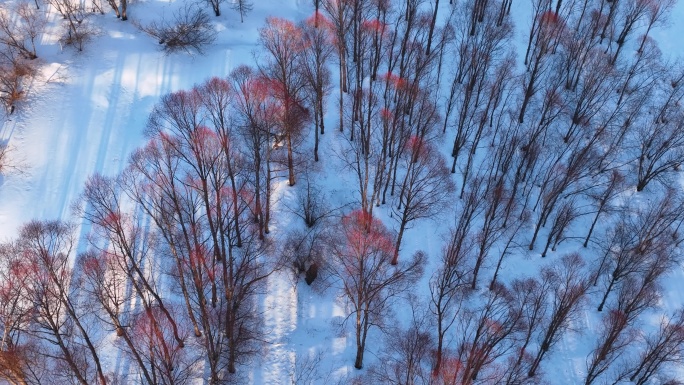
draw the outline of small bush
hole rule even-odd
[[[34,7],[25,2],[20,2],[12,6],[8,6],[4,4],[0,5],[0,43],[8,48],[13,50],[26,59],[33,59],[37,58],[36,45],[36,41],[43,31],[46,24],[46,19],[44,13],[40,12]]]
[[[0,175],[4,174],[6,172],[7,166],[7,158],[8,148],[6,144],[1,142],[0,143]]]
[[[86,45],[95,36],[99,33],[98,29],[90,22],[89,18],[92,14],[85,9],[79,1],[71,0],[46,0],[63,18],[62,22],[64,31],[60,41],[61,46],[72,46],[82,52]]]
[[[321,272],[321,269],[326,267],[324,256],[324,249],[323,247],[325,236],[322,226],[318,231],[313,230],[303,231],[291,231],[286,238],[282,253],[285,265],[291,266],[294,277],[299,280],[303,274],[307,284],[311,285]]]
[[[8,115],[12,113],[19,102],[26,98],[26,86],[35,75],[36,71],[34,63],[21,57],[10,50],[6,50],[0,53],[0,100],[6,109]]]
[[[0,140],[0,185],[2,182],[2,177],[12,174],[17,175],[25,174],[25,164],[19,163],[14,155],[13,148],[9,144],[9,139]]]
[[[183,50],[189,53],[196,52],[202,54],[205,46],[212,44],[216,37],[216,33],[207,14],[195,5],[187,5],[174,14],[173,20],[162,20],[158,23],[154,22],[147,26],[140,28],[146,33],[156,38],[163,47],[165,52],[170,53]]]

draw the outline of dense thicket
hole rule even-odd
[[[565,337],[582,329],[594,330],[585,368],[578,369],[584,383],[664,383],[681,373],[684,344],[682,305],[663,313],[660,300],[668,273],[680,267],[680,227],[684,219],[684,200],[678,178],[684,155],[683,71],[681,64],[665,59],[650,35],[665,22],[674,1],[624,0],[532,0],[530,23],[517,26],[526,37],[518,46],[509,0],[470,0],[461,2],[326,0],[312,2],[313,16],[298,23],[271,16],[259,31],[258,65],[242,65],[192,88],[163,96],[155,106],[145,128],[147,143],[133,154],[121,175],[90,177],[77,207],[78,218],[88,231],[86,252],[75,255],[76,228],[66,223],[49,221],[27,223],[17,239],[0,246],[0,323],[2,330],[0,376],[11,383],[63,383],[101,384],[128,381],[151,384],[183,384],[201,376],[214,385],[239,377],[240,367],[263,348],[263,310],[258,301],[273,274],[285,266],[305,275],[307,283],[340,293],[354,330],[355,368],[364,368],[364,353],[370,349],[379,357],[363,379],[388,384],[535,384],[555,381],[543,368]],[[430,219],[445,236],[441,254],[429,256],[403,244],[416,224]],[[337,172],[353,192],[353,200],[333,208],[316,177]],[[102,368],[107,336],[132,365],[122,379]],[[277,187],[286,185],[298,195],[296,208],[276,205]],[[304,220],[277,230],[287,237],[277,238],[270,233],[274,217],[289,215]],[[4,43],[29,59],[36,54],[30,33],[23,41]],[[518,272],[510,260],[525,255],[527,270]],[[374,346],[373,333],[385,335],[385,346]],[[413,316],[393,318],[409,303]],[[251,8],[247,2],[236,2],[241,15]],[[320,145],[327,136],[334,136],[335,146]],[[210,1],[217,16],[222,1]]]

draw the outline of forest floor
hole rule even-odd
[[[76,221],[71,206],[81,193],[85,180],[92,174],[116,175],[125,167],[129,154],[145,142],[143,132],[149,113],[161,96],[174,91],[188,89],[212,76],[225,76],[239,64],[254,64],[258,36],[257,31],[268,15],[300,20],[312,14],[311,2],[303,0],[254,1],[254,9],[241,24],[238,14],[228,9],[215,20],[219,38],[203,55],[165,54],[153,39],[142,33],[130,22],[122,22],[109,13],[95,18],[101,32],[82,53],[58,44],[59,15],[47,15],[51,21],[37,48],[42,72],[30,86],[28,98],[0,125],[0,143],[9,143],[12,161],[18,168],[0,176],[0,242],[14,238],[22,224],[32,219],[62,219]],[[295,369],[315,363],[320,385],[356,375],[353,365],[355,348],[352,327],[343,327],[344,306],[333,291],[312,290],[301,281],[296,282],[287,270],[270,278],[262,302],[269,339],[265,353],[250,365],[249,375],[251,384],[288,384]],[[566,336],[545,364],[545,371],[552,374],[554,385],[570,385],[580,383],[599,317],[590,310],[575,328],[584,332]],[[321,184],[333,205],[353,201],[355,192],[350,174],[346,176],[334,151],[339,151],[337,132],[333,128],[322,137]],[[422,248],[436,264],[447,228],[454,216],[448,213],[434,221],[422,221],[407,231],[402,249],[407,255]],[[680,2],[674,12],[670,26],[654,32],[663,52],[674,57],[684,54],[684,2]],[[284,177],[277,186],[273,233],[276,238],[297,219],[287,215],[285,207],[294,202],[296,191],[287,186]],[[168,14],[176,6],[173,2],[148,0],[131,3],[128,17],[143,24],[158,15]],[[662,301],[664,309],[673,309],[684,305],[684,270],[680,268],[670,274]],[[516,254],[503,269],[504,282],[540,267],[538,252]],[[528,26],[529,8],[514,0],[514,17],[517,24],[516,41],[524,45],[524,29]],[[376,363],[382,335],[376,331],[370,335],[367,367]],[[554,254],[558,255],[580,249],[580,242],[565,242]],[[427,281],[432,269],[428,265],[426,277],[415,287],[418,296],[428,294]],[[389,209],[381,208],[378,215],[389,227],[396,226]],[[329,127],[335,127],[338,118],[331,107],[325,117]],[[86,228],[81,232],[80,247],[85,248]],[[412,315],[398,309],[400,319],[407,319]],[[586,221],[573,226],[579,229],[589,227]],[[448,132],[444,139],[445,149],[451,139]],[[542,263],[555,263],[552,256]],[[330,104],[335,104],[333,90]]]

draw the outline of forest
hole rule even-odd
[[[298,2],[293,19],[273,15],[254,21],[256,4],[246,1],[175,2],[174,12],[154,19],[137,19],[136,4],[125,1],[18,0],[0,3],[0,97],[8,119],[21,119],[40,92],[29,87],[41,73],[41,35],[57,29],[59,49],[78,59],[96,46],[109,25],[131,24],[143,41],[162,55],[199,57],[217,48],[217,17],[254,25],[254,55],[225,73],[205,73],[203,82],[159,96],[135,128],[143,137],[116,173],[92,173],[63,217],[28,219],[12,238],[0,238],[0,382],[14,385],[43,384],[383,384],[408,385],[545,384],[684,385],[684,299],[681,295],[684,200],[680,173],[684,156],[684,62],[661,51],[653,33],[668,25],[676,0],[316,0]],[[297,312],[289,329],[307,328],[306,311],[279,295],[285,289],[300,303],[306,299],[334,309],[309,336],[275,341],[267,320],[275,312],[268,302],[283,302],[283,312]],[[292,355],[273,380],[265,381],[253,373],[284,344]],[[22,169],[12,156],[21,150],[0,141],[0,174]],[[330,355],[332,337],[344,339],[342,353]],[[294,346],[309,338],[319,342],[305,352]]]

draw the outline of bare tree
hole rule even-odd
[[[37,58],[36,46],[35,45],[37,39],[44,29],[47,21],[42,13],[32,7],[26,2],[20,2],[10,8],[0,7],[0,42],[8,48],[17,52],[21,57],[31,60]]]
[[[90,21],[91,15],[79,1],[71,0],[46,0],[63,18],[64,33],[59,41],[64,45],[73,46],[79,51],[83,51],[87,43],[93,38],[97,31]]]
[[[272,83],[272,91],[275,98],[279,103],[279,109],[275,110],[279,133],[284,138],[287,151],[287,159],[288,181],[290,186],[295,186],[295,166],[293,142],[300,134],[309,115],[305,103],[304,91],[306,83],[299,64],[304,52],[304,41],[301,30],[297,28],[295,24],[287,20],[272,17],[266,19],[266,24],[259,32],[261,45],[269,55],[266,64],[260,67],[263,74]]]
[[[270,255],[273,251],[272,245],[268,242],[262,242],[254,231],[246,232],[247,236],[242,248],[235,250],[232,255],[226,255],[221,272],[224,283],[224,296],[226,303],[224,332],[228,339],[228,364],[227,369],[229,373],[236,373],[236,365],[245,363],[254,355],[260,352],[260,343],[264,338],[258,310],[258,294],[262,293],[266,280],[274,271],[278,264],[270,259]]]
[[[413,221],[423,218],[429,218],[442,211],[454,190],[454,186],[449,174],[445,161],[435,148],[419,138],[414,137],[409,143],[410,149],[404,155],[406,174],[398,198],[398,215],[400,225],[393,257],[392,264],[397,264],[402,240],[404,232]]]
[[[612,366],[625,352],[626,347],[634,343],[639,325],[637,323],[639,316],[647,310],[656,307],[659,299],[659,279],[669,267],[668,256],[662,255],[649,264],[649,268],[642,277],[629,277],[622,282],[618,290],[616,302],[603,319],[603,327],[596,346],[587,359],[587,373],[584,385],[590,385],[607,372]]]
[[[240,147],[237,132],[235,125],[237,121],[231,114],[235,111],[232,104],[235,91],[228,80],[215,77],[210,79],[200,86],[199,91],[201,95],[201,100],[206,118],[211,124],[218,137],[224,162],[225,170],[227,174],[229,187],[232,191],[231,197],[232,219],[231,228],[235,230],[236,246],[241,248],[242,244],[241,228],[239,222],[241,215],[240,192],[245,190],[246,181],[241,172],[243,165],[239,152]]]
[[[322,362],[325,362],[326,355],[322,350],[315,353],[310,353],[304,356],[298,356],[294,365],[294,367],[291,373],[291,385],[313,385],[316,381],[321,379],[320,367]],[[329,377],[324,379],[328,380]]]
[[[272,173],[272,159],[273,143],[276,132],[276,126],[274,110],[278,108],[269,91],[270,83],[256,73],[251,67],[241,66],[231,72],[229,77],[234,93],[232,100],[232,109],[235,113],[235,120],[243,145],[242,151],[247,161],[247,167],[251,176],[247,177],[252,189],[253,198],[250,205],[254,220],[258,224],[259,238],[264,239],[264,233],[268,234],[269,230],[272,187],[271,189]]]
[[[663,317],[659,327],[658,331],[647,336],[645,341],[645,345],[637,360],[634,361],[628,372],[628,379],[638,385],[645,385],[654,378],[661,376],[666,367],[679,364],[684,360],[684,311],[678,310],[672,317]]]
[[[430,309],[435,318],[436,333],[437,337],[433,370],[433,374],[438,375],[444,371],[443,364],[447,342],[447,334],[456,321],[466,296],[467,278],[470,272],[468,257],[474,245],[469,233],[461,230],[460,227],[453,231],[442,252],[441,265],[433,274],[430,280],[430,292],[431,296]]]
[[[610,239],[603,247],[603,257],[597,271],[597,277],[609,271],[606,281],[606,289],[598,309],[602,310],[611,292],[620,281],[630,276],[644,274],[652,261],[659,260],[662,255],[670,256],[670,250],[677,244],[676,235],[683,218],[682,204],[681,199],[672,191],[668,191],[664,197],[644,210],[640,210],[637,216],[625,214],[621,216],[621,219],[609,233]],[[670,260],[671,264],[675,260]]]
[[[0,333],[1,337],[0,344],[0,377],[13,385],[27,385],[31,365],[39,366],[31,360],[32,350],[35,346],[25,333],[28,329],[34,314],[32,305],[28,298],[28,294],[30,278],[29,264],[16,252],[12,244],[1,244],[0,249]]]
[[[116,181],[99,175],[94,175],[86,183],[83,195],[83,207],[79,212],[85,220],[93,225],[98,240],[110,248],[101,250],[116,259],[135,291],[144,308],[148,310],[153,306],[157,307],[159,312],[166,317],[170,325],[174,326],[174,336],[180,347],[184,346],[183,338],[179,334],[175,326],[174,315],[167,309],[160,293],[159,286],[146,270],[145,265],[149,264],[153,250],[154,241],[146,238],[143,231],[138,223],[139,219],[126,213],[122,208],[116,187]]]
[[[179,345],[175,337],[177,325],[171,325],[167,318],[155,306],[138,314],[130,319],[130,332],[135,350],[143,353],[153,375],[154,384],[175,385],[191,384],[197,379],[196,366],[199,362],[198,357],[191,349],[185,349]],[[185,329],[181,332],[184,336],[188,336],[189,330]]]
[[[124,21],[128,20],[127,13],[127,4],[128,0],[120,0],[117,4],[117,0],[107,0],[108,3],[114,11],[117,18],[119,18],[123,21]]]
[[[104,253],[93,252],[80,256],[80,268],[83,274],[83,289],[94,311],[105,313],[101,318],[105,328],[115,332],[116,336],[123,338],[126,347],[120,349],[130,356],[137,365],[138,373],[145,384],[153,384],[154,381],[146,364],[151,359],[138,350],[133,340],[128,323],[136,314],[129,310],[132,305],[132,295],[126,292],[126,286],[128,282],[128,277],[125,270],[119,265],[119,261],[111,255]]]
[[[602,75],[588,69],[597,64],[600,69],[606,68],[609,64],[601,50],[598,39],[595,38],[600,17],[593,16],[587,17],[588,13],[596,11],[593,15],[598,13],[592,2],[586,1],[578,2],[571,2],[569,8],[576,8],[568,15],[569,25],[574,25],[574,31],[564,36],[560,43],[562,49],[559,52],[561,57],[560,64],[565,82],[565,89],[575,91],[581,79],[584,77],[591,79]],[[586,91],[593,93],[596,89]],[[596,59],[603,60],[597,63]]]
[[[9,146],[5,143],[4,143],[0,145],[0,175],[6,173],[9,167],[9,152],[10,154]]]
[[[393,298],[405,290],[422,275],[425,256],[421,253],[415,254],[412,259],[396,265],[391,265],[393,238],[380,221],[361,211],[355,211],[342,218],[340,239],[332,243],[332,253],[335,259],[332,268],[333,275],[340,280],[343,294],[351,307],[349,316],[355,318],[356,356],[354,366],[358,369],[362,369],[368,331],[374,326],[380,326]]]
[[[126,351],[137,363],[142,377],[149,383],[175,384],[186,381],[193,371],[187,366],[193,363],[183,361],[180,356],[185,357],[188,353],[176,352],[185,347],[187,333],[180,328],[177,314],[162,297],[158,279],[150,274],[150,266],[154,266],[155,237],[145,232],[138,223],[141,218],[128,214],[122,207],[116,180],[95,175],[87,181],[83,195],[83,206],[80,211],[83,218],[92,225],[91,243],[95,251],[90,256],[82,259],[85,280],[88,284],[85,291],[91,294],[95,302],[106,314],[109,322],[126,343]],[[146,345],[139,340],[134,325],[139,318],[144,318],[149,330],[158,332],[157,336]],[[133,306],[133,297],[142,304],[139,311],[131,313],[124,310]],[[167,330],[168,337],[161,338],[161,329]],[[154,349],[148,348],[149,344],[154,344]]]
[[[530,351],[530,345],[538,338],[542,328],[542,322],[546,319],[549,309],[547,294],[551,289],[554,278],[550,275],[545,275],[539,280],[531,278],[520,280],[514,280],[511,285],[511,293],[513,297],[512,308],[521,310],[522,317],[520,324],[519,336],[516,340],[515,352],[509,358],[509,365],[506,370],[505,384],[509,385],[523,383],[528,380],[527,376],[533,363],[533,356]]]
[[[203,337],[205,358],[209,367],[211,384],[219,383],[229,374],[236,373],[237,367],[258,350],[258,341],[262,339],[258,319],[259,313],[255,311],[255,295],[260,292],[261,285],[272,270],[266,267],[264,257],[269,245],[258,240],[258,234],[247,230],[249,222],[243,217],[240,221],[243,236],[241,249],[236,247],[235,230],[231,227],[232,218],[224,217],[219,220],[218,215],[231,212],[229,196],[221,197],[219,209],[196,217],[192,214],[204,208],[196,204],[201,201],[202,190],[195,191],[196,185],[186,190],[177,178],[187,180],[185,176],[169,174],[166,178],[154,173],[151,180],[132,180],[127,188],[133,191],[128,194],[142,198],[140,192],[135,192],[134,186],[141,186],[143,191],[158,187],[149,185],[163,178],[167,180],[172,177],[177,190],[156,192],[164,194],[150,202],[142,201],[157,225],[170,255],[177,259],[179,269],[172,272],[172,276],[187,297],[189,319],[195,319],[202,329],[196,329],[195,334]],[[216,226],[217,243],[215,245],[208,224],[210,215]],[[225,186],[214,186],[213,181],[211,186],[218,189],[206,191],[213,197],[219,191],[227,192]],[[212,200],[209,205],[219,204]]]
[[[587,373],[585,381],[585,385],[591,385],[601,375],[609,369],[611,364],[617,360],[624,352],[625,348],[634,341],[635,335],[633,331],[628,329],[630,320],[621,312],[617,310],[611,310],[605,315],[603,319],[599,345],[590,354],[587,361]]]
[[[528,249],[533,250],[539,231],[546,225],[547,221],[556,210],[559,202],[565,205],[566,211],[565,225],[569,224],[579,213],[568,203],[567,199],[573,199],[580,189],[582,180],[591,176],[599,158],[595,147],[599,136],[595,136],[586,142],[574,143],[571,148],[545,158],[546,163],[540,171],[537,181],[540,185],[540,193],[533,208],[535,210],[539,209],[539,217]],[[561,219],[557,215],[555,219]]]
[[[513,252],[513,251],[522,247],[519,243],[517,243],[518,236],[525,226],[529,221],[529,213],[524,213],[519,217],[516,216],[511,222],[510,220],[506,231],[504,234],[505,238],[504,239],[503,247],[500,247],[499,256],[489,287],[491,290],[498,282],[497,280],[505,258]]]
[[[495,151],[478,172],[478,179],[483,181],[481,190],[470,192],[481,196],[483,209],[482,216],[482,223],[475,236],[477,240],[477,251],[473,273],[471,288],[475,290],[480,269],[485,266],[485,260],[494,246],[501,240],[508,239],[499,259],[495,273],[491,283],[495,282],[504,257],[508,252],[512,243],[522,224],[514,212],[518,207],[508,183],[509,175],[512,171],[512,160],[516,149],[512,142],[505,145],[499,144]],[[514,220],[508,220],[512,216]]]
[[[572,323],[583,309],[586,294],[589,287],[589,279],[583,271],[584,262],[578,254],[570,254],[563,257],[559,265],[543,269],[542,274],[543,280],[549,282],[551,288],[550,311],[542,322],[542,331],[539,341],[539,349],[528,371],[529,378],[535,376],[541,362],[546,355],[569,329]]]
[[[246,67],[239,67],[229,80],[213,79],[189,91],[179,91],[165,96],[153,110],[146,129],[151,142],[132,156],[129,173],[124,174],[122,186],[127,195],[140,205],[155,224],[160,237],[161,246],[174,263],[170,273],[183,294],[188,317],[203,345],[210,382],[216,384],[224,381],[259,348],[259,342],[263,340],[259,312],[255,311],[256,299],[268,277],[277,266],[277,261],[266,257],[271,251],[272,244],[263,237],[264,227],[252,225],[262,212],[254,197],[265,193],[261,187],[263,164],[258,164],[256,183],[249,171],[252,151],[256,152],[257,164],[264,151],[268,153],[272,145],[268,82],[264,82]],[[256,136],[256,149],[250,148]],[[270,201],[270,192],[267,187],[266,195]]]
[[[43,341],[45,350],[41,352],[42,359],[56,359],[64,369],[63,373],[54,373],[55,376],[64,376],[82,385],[93,384],[105,385],[109,382],[102,366],[95,333],[88,324],[91,317],[78,305],[78,284],[72,280],[73,271],[70,267],[70,261],[75,243],[73,227],[65,223],[56,221],[34,221],[22,226],[15,251],[31,261],[28,296],[31,300],[36,313],[31,331]]]
[[[523,85],[523,97],[518,118],[519,123],[523,123],[528,106],[533,97],[539,90],[540,84],[543,84],[545,78],[548,74],[552,65],[550,54],[553,50],[565,29],[565,23],[559,15],[553,11],[549,10],[546,4],[550,0],[535,0],[533,4],[534,17],[530,32],[528,48],[525,57],[525,62],[528,70]]]
[[[362,210],[372,216],[373,209],[382,194],[383,177],[386,176],[382,142],[383,126],[374,124],[374,118],[378,108],[375,99],[380,96],[371,92],[359,90],[354,96],[352,102],[347,105],[348,109],[344,118],[350,121],[349,129],[350,133],[349,137],[345,137],[348,146],[341,155],[346,167],[354,174],[360,205]]]
[[[635,145],[639,148],[637,163],[637,191],[641,191],[653,180],[660,180],[667,184],[665,177],[673,172],[679,171],[681,165],[684,160],[684,125],[682,119],[684,112],[679,104],[684,96],[684,71],[672,78],[671,83],[663,86],[667,88],[656,103],[653,113],[656,117],[651,121],[650,117],[643,117],[636,131]]]
[[[581,63],[569,63],[565,66],[582,66],[578,69],[573,68],[566,70],[571,73],[565,83],[565,89],[573,92],[566,93],[568,108],[564,112],[569,119],[569,125],[562,135],[563,143],[571,143],[584,135],[588,137],[587,131],[592,125],[601,124],[600,120],[607,104],[610,100],[614,100],[614,94],[612,90],[616,76],[615,68],[606,63],[606,57],[595,50],[591,51],[578,53],[572,44],[564,50],[566,56],[582,54]],[[569,62],[574,58],[568,58]],[[582,41],[575,44],[582,44]]]
[[[642,45],[641,52],[634,57],[632,61],[627,63],[622,72],[623,76],[619,79],[617,104],[620,105],[631,100],[631,111],[637,113],[630,116],[631,123],[636,123],[639,117],[643,117],[641,113],[645,107],[649,107],[653,96],[654,91],[660,79],[667,76],[663,66],[662,53],[655,41],[651,39],[645,39]],[[632,128],[630,123],[628,128]]]
[[[477,235],[478,245],[478,251],[475,266],[485,266],[485,260],[491,251],[499,244],[498,251],[499,257],[490,284],[490,288],[494,287],[505,258],[513,250],[519,247],[518,235],[529,221],[530,217],[529,212],[519,212],[522,207],[520,200],[516,195],[516,162],[523,160],[519,155],[519,149],[520,139],[518,131],[505,129],[492,142],[493,151],[478,172],[481,178],[485,178],[483,222]],[[473,273],[473,288],[477,286],[476,275]]]
[[[625,189],[624,182],[624,178],[620,172],[616,170],[614,170],[605,182],[604,192],[600,193],[591,190],[586,194],[592,201],[596,207],[595,215],[584,242],[583,247],[587,247],[592,234],[597,223],[602,214],[608,214],[615,210],[614,209],[611,204],[613,199]]]
[[[305,281],[309,286],[315,281],[319,274],[319,270],[327,269],[328,260],[325,255],[327,240],[330,236],[331,227],[331,219],[335,218],[339,210],[344,207],[331,208],[328,197],[314,180],[316,175],[311,170],[307,169],[304,174],[305,187],[301,187],[295,207],[285,205],[286,210],[300,218],[306,226],[306,230],[294,230],[288,232],[282,252],[285,261],[291,264],[295,277],[305,273]]]
[[[430,27],[428,35],[428,40],[426,48],[426,55],[430,56],[432,46],[432,42],[434,34],[436,23],[439,6],[439,0],[436,0],[433,6],[432,18],[431,19],[430,23]]]
[[[308,19],[300,25],[304,42],[304,51],[300,58],[303,75],[306,85],[305,92],[313,109],[314,131],[314,160],[318,162],[319,130],[321,135],[325,133],[324,124],[325,102],[331,88],[330,79],[331,75],[328,64],[333,53],[332,24],[323,16],[317,13],[312,17]],[[318,28],[321,23],[322,27]]]
[[[503,375],[498,366],[497,362],[509,353],[514,346],[515,334],[521,325],[523,318],[522,308],[514,308],[512,295],[509,289],[502,285],[496,284],[493,290],[486,291],[481,304],[464,311],[460,320],[457,356],[462,365],[460,376],[460,384],[472,384],[478,381],[497,383],[502,381]]]
[[[221,16],[221,4],[226,0],[207,0],[207,1],[211,6],[216,17]],[[241,19],[242,17],[242,11],[241,13]]]
[[[615,15],[607,21],[603,31],[612,30],[608,28],[610,22],[615,23],[612,29],[614,32],[613,38],[616,45],[615,52],[610,62],[611,64],[615,64],[625,44],[632,33],[636,32],[638,27],[645,23],[646,25],[646,30],[642,38],[642,44],[648,37],[653,28],[666,20],[668,13],[675,4],[673,0],[667,0],[655,2],[651,1],[634,1],[634,0],[611,5],[611,11]],[[640,52],[641,48],[637,51]]]
[[[335,46],[337,52],[340,84],[338,98],[340,119],[339,124],[340,131],[342,131],[344,126],[344,120],[342,119],[344,108],[344,100],[343,95],[349,90],[348,79],[348,53],[349,49],[346,36],[351,26],[351,7],[349,3],[345,1],[323,0],[323,8],[333,26],[333,31]]]
[[[406,384],[417,385],[426,385],[431,383],[430,366],[431,355],[433,347],[433,341],[428,330],[428,321],[424,311],[415,303],[416,299],[412,297],[409,300],[413,315],[408,328],[402,328],[387,334],[386,340],[386,348],[381,357],[381,363],[370,369],[370,376],[378,383],[398,385]]]
[[[453,22],[456,33],[455,48],[459,54],[453,59],[457,60],[455,71],[448,96],[444,124],[455,128],[455,134],[451,154],[453,159],[451,170],[455,174],[458,159],[467,148],[473,155],[477,148],[489,115],[495,106],[497,93],[501,89],[494,82],[500,81],[497,75],[506,73],[507,68],[511,63],[506,59],[510,52],[505,48],[511,36],[512,24],[507,22],[497,26],[494,8],[482,8],[483,3],[475,1],[456,6],[464,8],[460,12],[462,19]],[[468,159],[467,165],[463,170],[465,183],[472,159]],[[456,108],[456,114],[453,124],[450,118],[452,106]],[[472,15],[482,12],[482,19],[478,16],[474,21]]]
[[[235,0],[233,3],[232,8],[240,14],[241,23],[245,22],[244,21],[244,17],[253,9],[253,4],[251,1],[247,0]],[[216,0],[211,0],[214,1]]]
[[[544,258],[550,246],[552,251],[555,251],[558,244],[564,240],[566,236],[566,231],[572,222],[582,214],[577,210],[575,200],[570,198],[562,202],[562,203],[558,209],[550,227],[545,246],[541,254]]]
[[[313,182],[308,174],[306,176],[306,188],[304,193],[300,195],[299,202],[299,208],[302,212],[295,214],[302,218],[307,227],[312,228],[324,218],[330,214],[330,212],[326,206],[321,189]]]
[[[20,2],[10,7],[6,6],[0,7],[0,97],[6,109],[8,115],[13,113],[19,102],[27,97],[27,85],[35,76],[37,72],[36,64],[31,61],[37,57],[35,42],[44,29],[47,21],[42,13],[32,7],[28,3]]]

